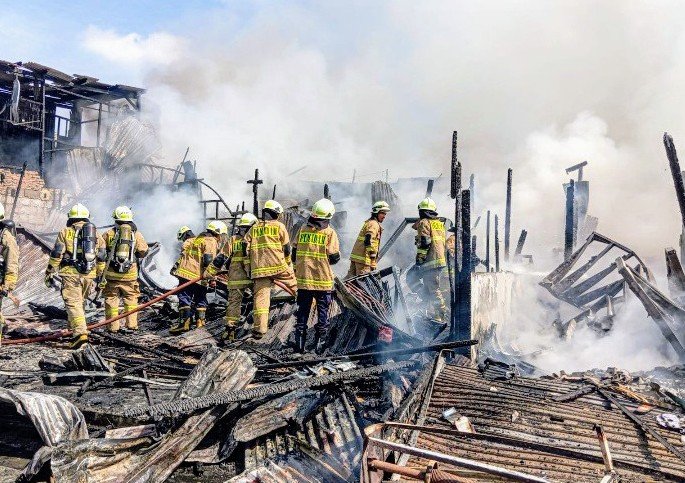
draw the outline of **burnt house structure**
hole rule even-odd
[[[136,111],[140,110],[140,99],[143,89],[119,84],[112,85],[101,82],[96,78],[84,75],[70,75],[50,67],[33,62],[14,62],[0,61],[0,165],[20,167],[26,162],[29,170],[38,170],[50,187],[59,187],[60,179],[55,173],[63,172],[68,152],[75,148],[97,149],[105,142],[106,128],[114,115],[124,109]]]

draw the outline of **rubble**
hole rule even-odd
[[[98,299],[86,303],[91,343],[70,352],[62,339],[69,334],[57,287],[45,287],[44,273],[57,229],[64,224],[63,205],[73,197],[108,196],[108,188],[133,180],[133,192],[160,187],[170,193],[192,194],[207,220],[224,220],[233,227],[245,211],[245,200],[230,208],[219,192],[199,176],[187,153],[175,169],[159,164],[157,136],[151,126],[135,117],[142,89],[102,83],[88,76],[71,76],[39,64],[0,62],[2,95],[14,92],[14,77],[21,86],[53,91],[41,104],[25,97],[0,119],[14,133],[33,139],[23,122],[33,123],[43,139],[36,148],[37,165],[0,167],[0,188],[12,184],[3,195],[17,207],[21,273],[15,294],[21,301],[18,307],[3,307],[8,324],[0,345],[0,403],[6,421],[0,427],[0,479],[10,481],[155,481],[310,482],[385,481],[392,476],[399,481],[606,481],[617,476],[623,481],[681,481],[685,478],[683,370],[681,366],[635,375],[619,370],[549,374],[535,366],[535,357],[499,341],[497,325],[518,323],[511,308],[521,276],[534,276],[532,255],[522,254],[529,232],[523,228],[511,257],[513,169],[507,171],[504,219],[490,207],[484,208],[484,258],[476,254],[475,180],[471,174],[468,189],[462,189],[462,166],[457,157],[457,131],[453,132],[449,194],[455,210],[441,220],[455,237],[443,288],[450,301],[450,320],[432,320],[425,311],[428,300],[413,264],[413,247],[404,230],[418,219],[402,212],[403,192],[448,190],[440,177],[389,181],[375,180],[359,188],[372,201],[386,200],[399,207],[377,255],[382,263],[377,271],[344,280],[336,276],[326,351],[320,355],[293,353],[296,304],[291,293],[275,289],[269,313],[268,332],[259,340],[251,336],[252,301],[245,297],[234,341],[221,342],[227,293],[226,280],[219,278],[209,303],[206,326],[174,336],[168,330],[178,315],[173,294],[184,286],[169,288],[160,257],[165,247],[157,240],[140,264],[139,279],[143,293],[138,332],[109,333]],[[675,351],[685,360],[683,333],[685,277],[675,249],[665,250],[670,296],[660,291],[649,267],[631,248],[596,232],[597,219],[588,215],[589,187],[582,162],[565,170],[579,176],[565,185],[564,261],[539,283],[573,314],[546,327],[564,342],[572,340],[577,326],[585,324],[601,335],[620,329],[612,321],[635,295]],[[292,239],[308,217],[312,198],[320,196],[321,183],[309,183],[312,192],[277,194],[292,198],[282,218]],[[323,194],[343,208],[359,201],[352,185],[332,181],[323,185]],[[95,146],[80,145],[81,113],[96,104],[99,111]],[[72,112],[68,130],[47,124],[35,114],[52,110],[57,99]],[[256,169],[251,180],[253,212],[258,215],[261,200],[276,193]],[[664,138],[680,202],[685,194],[672,138]],[[332,222],[348,240],[356,235],[341,208]],[[56,184],[65,173],[72,182],[59,189],[45,187],[46,178]],[[504,252],[500,258],[500,228],[504,228]],[[38,192],[41,202],[21,203]]]

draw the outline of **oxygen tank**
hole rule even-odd
[[[119,273],[125,273],[129,271],[133,263],[133,247],[134,243],[133,232],[131,225],[127,223],[123,223],[117,227],[118,233],[116,244],[114,248],[113,260],[112,267]]]
[[[75,264],[77,271],[83,274],[90,273],[94,267],[96,262],[97,239],[96,226],[89,222],[83,225],[78,233],[77,248]]]

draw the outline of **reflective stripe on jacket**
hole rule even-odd
[[[171,273],[177,277],[189,280],[200,277],[205,267],[203,265],[203,258],[206,254],[212,259],[217,255],[220,240],[214,235],[208,232],[204,232],[196,237],[188,240],[184,243],[182,252],[175,265]]]
[[[382,232],[383,230],[380,223],[374,218],[369,218],[364,224],[361,229],[353,247],[350,257],[351,261],[371,267],[375,269],[377,265],[377,260]],[[367,234],[371,234],[371,246],[365,246],[365,239]]]
[[[333,290],[334,282],[334,276],[328,257],[339,252],[339,242],[337,234],[330,226],[322,229],[307,224],[301,228],[292,248],[296,250],[295,271],[298,289],[329,291]]]
[[[15,290],[18,281],[19,263],[19,249],[15,237],[7,228],[2,231],[2,237],[0,240],[5,261],[4,285],[9,290]]]
[[[269,277],[285,271],[289,269],[289,257],[286,258],[283,247],[291,242],[285,224],[277,220],[264,220],[256,223],[246,235],[244,239],[248,256],[244,261],[244,265],[249,266],[251,279]]]
[[[417,232],[415,239],[417,249],[417,259],[426,260],[421,266],[424,268],[440,268],[446,266],[446,256],[445,252],[446,238],[446,232],[444,222],[439,219],[421,219],[412,226]],[[421,237],[429,237],[431,241],[429,248],[421,248]]]
[[[247,258],[244,253],[246,244],[242,235],[233,235],[228,242],[222,248],[221,253],[230,260],[226,274],[218,274],[219,270],[214,264],[210,264],[206,270],[207,276],[216,276],[226,284],[228,288],[242,288],[251,286],[253,282],[248,276],[245,263]]]

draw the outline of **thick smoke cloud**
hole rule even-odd
[[[460,131],[460,157],[467,175],[475,172],[477,184],[476,214],[488,208],[502,215],[507,167],[514,167],[513,240],[522,227],[530,231],[526,251],[535,255],[540,275],[556,263],[551,250],[562,245],[565,168],[587,159],[586,179],[591,181],[590,214],[600,217],[599,231],[637,250],[658,273],[663,270],[663,247],[676,244],[681,224],[660,136],[669,130],[685,153],[685,96],[681,88],[685,80],[685,35],[681,29],[685,14],[678,2],[421,2],[397,1],[393,2],[255,2],[243,10],[229,5],[188,20],[182,40],[183,56],[161,56],[172,61],[146,70],[146,112],[157,121],[170,164],[189,146],[202,174],[233,203],[249,198],[246,182],[256,166],[262,170],[269,186],[303,165],[308,167],[297,176],[313,180],[350,179],[352,171],[365,172],[390,169],[390,177],[448,175],[451,131]],[[609,337],[594,346],[620,362],[629,361],[636,349]],[[578,353],[578,345],[569,345],[563,358],[545,364],[560,368]],[[601,363],[605,360],[583,354],[583,358]],[[639,366],[650,358],[641,351]],[[669,359],[661,354],[653,363]],[[438,194],[442,208],[448,202]]]
[[[572,2],[457,2],[318,3],[282,4],[255,2],[247,14],[227,6],[194,20],[183,42],[187,49],[181,59],[147,72],[148,105],[157,117],[169,157],[176,160],[189,144],[205,175],[236,200],[244,198],[251,167],[261,167],[273,181],[305,164],[304,177],[312,179],[349,178],[353,169],[363,172],[389,168],[391,177],[447,173],[451,131],[459,129],[464,170],[477,173],[479,203],[501,213],[507,166],[515,168],[514,229],[528,228],[531,246],[547,251],[552,244],[560,245],[563,168],[586,159],[591,163],[586,176],[592,182],[591,213],[600,217],[600,229],[652,257],[661,257],[661,247],[674,243],[680,227],[660,136],[666,129],[685,141],[685,125],[681,115],[685,102],[679,88],[685,76],[680,10],[674,2],[606,2],[587,4]]]

